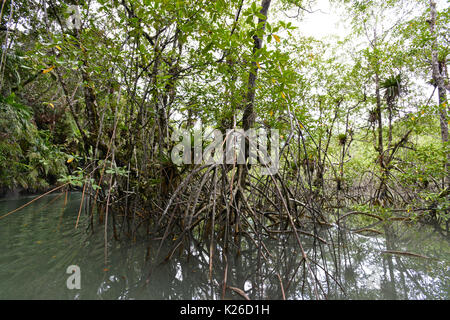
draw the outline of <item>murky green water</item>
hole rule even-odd
[[[297,242],[285,237],[265,242],[266,250],[257,250],[256,243],[243,241],[240,256],[229,255],[226,262],[221,254],[221,246],[215,246],[211,281],[209,277],[209,246],[198,246],[194,243],[181,254],[177,250],[168,263],[154,266],[148,284],[144,285],[149,275],[149,264],[145,262],[147,254],[156,252],[160,242],[138,241],[132,245],[129,241],[108,241],[107,260],[106,266],[103,229],[99,227],[93,235],[86,231],[88,222],[86,216],[82,215],[77,230],[75,226],[80,202],[80,193],[70,193],[66,202],[64,194],[46,196],[27,207],[0,220],[0,299],[219,299],[223,298],[240,299],[240,295],[228,288],[223,296],[222,284],[226,273],[226,285],[243,290],[252,299],[282,299],[283,293],[287,299],[312,299],[316,298],[345,299],[450,299],[450,246],[448,241],[428,227],[394,225],[386,230],[389,236],[368,237],[330,229],[318,233],[328,244],[313,243],[311,236],[300,236],[305,252],[311,260],[307,269],[302,262]],[[78,265],[81,271],[81,289],[68,290],[66,283],[70,275],[65,272],[69,265]],[[30,201],[33,197],[0,200],[0,216]],[[384,250],[406,251],[431,258],[386,254]],[[168,244],[163,246],[160,260],[165,257]]]

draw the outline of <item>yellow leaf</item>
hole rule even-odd
[[[280,38],[276,35],[274,34],[272,35],[275,40],[279,43],[280,43]]]
[[[256,64],[259,69],[261,68],[261,67],[258,61],[256,61]]]
[[[283,99],[286,99],[286,97],[284,93],[282,91],[281,93],[281,97],[282,95]]]
[[[45,74],[53,70],[55,67],[53,64],[51,67],[43,70],[42,73]]]
[[[276,84],[276,80],[272,78],[273,79],[271,79],[274,84]]]
[[[56,45],[55,47],[59,50],[61,51],[62,50],[60,46]]]
[[[269,112],[270,116],[273,116],[273,111],[271,111]]]
[[[414,115],[411,119],[412,120],[416,119],[415,118]]]
[[[68,163],[70,163],[75,159],[72,157],[68,159],[67,162]]]
[[[48,104],[52,107],[50,108],[54,108],[54,105],[51,103]]]

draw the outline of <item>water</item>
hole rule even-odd
[[[304,299],[324,298],[335,299],[450,299],[450,246],[448,241],[429,227],[416,225],[407,227],[402,222],[385,228],[385,235],[364,236],[346,232],[337,232],[336,228],[321,230],[319,234],[328,244],[316,242],[309,236],[299,236],[307,256],[311,261],[305,269],[297,242],[290,236],[264,241],[267,251],[258,249],[253,241],[243,241],[239,257],[231,253],[225,262],[220,245],[215,244],[214,249],[212,275],[210,280],[209,245],[199,246],[194,241],[189,248],[179,247],[167,263],[154,265],[150,276],[150,265],[146,260],[146,255],[154,256],[160,243],[137,240],[134,244],[127,240],[116,241],[108,239],[107,260],[105,265],[104,230],[98,226],[93,235],[87,230],[88,218],[82,213],[78,228],[75,228],[81,197],[79,193],[49,195],[18,211],[0,220],[0,299],[243,299],[236,289],[227,289],[223,297],[223,285],[225,273],[228,286],[240,289],[251,299],[282,299]],[[66,283],[70,275],[65,272],[69,265],[78,265],[81,271],[81,289],[68,290]],[[0,200],[0,216],[30,201],[34,197],[20,197]],[[382,253],[387,250],[415,253],[430,258]],[[162,261],[169,251],[172,238],[163,247],[158,261]],[[149,283],[144,285],[148,277]]]

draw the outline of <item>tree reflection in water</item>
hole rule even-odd
[[[317,236],[326,241],[327,245],[306,235],[301,237],[305,252],[310,260],[306,264],[292,236],[280,235],[278,239],[264,240],[264,247],[243,238],[239,254],[229,252],[225,258],[223,249],[216,244],[211,279],[209,279],[209,259],[208,244],[202,246],[192,243],[189,249],[181,249],[170,259],[154,267],[148,284],[144,286],[141,278],[129,292],[128,298],[173,299],[242,299],[246,296],[250,299],[441,299],[449,299],[449,243],[439,235],[430,231],[427,227],[409,227],[400,224],[383,226],[385,236],[368,237],[335,228],[319,231]],[[417,253],[428,258],[401,253]],[[224,280],[226,276],[226,288],[224,295]],[[397,254],[383,253],[394,250]],[[229,287],[243,290],[235,290]]]

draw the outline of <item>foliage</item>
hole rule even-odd
[[[11,188],[21,187],[27,190],[33,191],[44,190],[52,183],[56,182],[56,178],[68,171],[65,165],[66,155],[57,148],[51,143],[49,133],[45,131],[38,130],[32,122],[32,110],[28,107],[16,101],[15,96],[12,95],[6,98],[0,97],[0,134],[2,138],[0,141],[0,182],[3,187]]]

